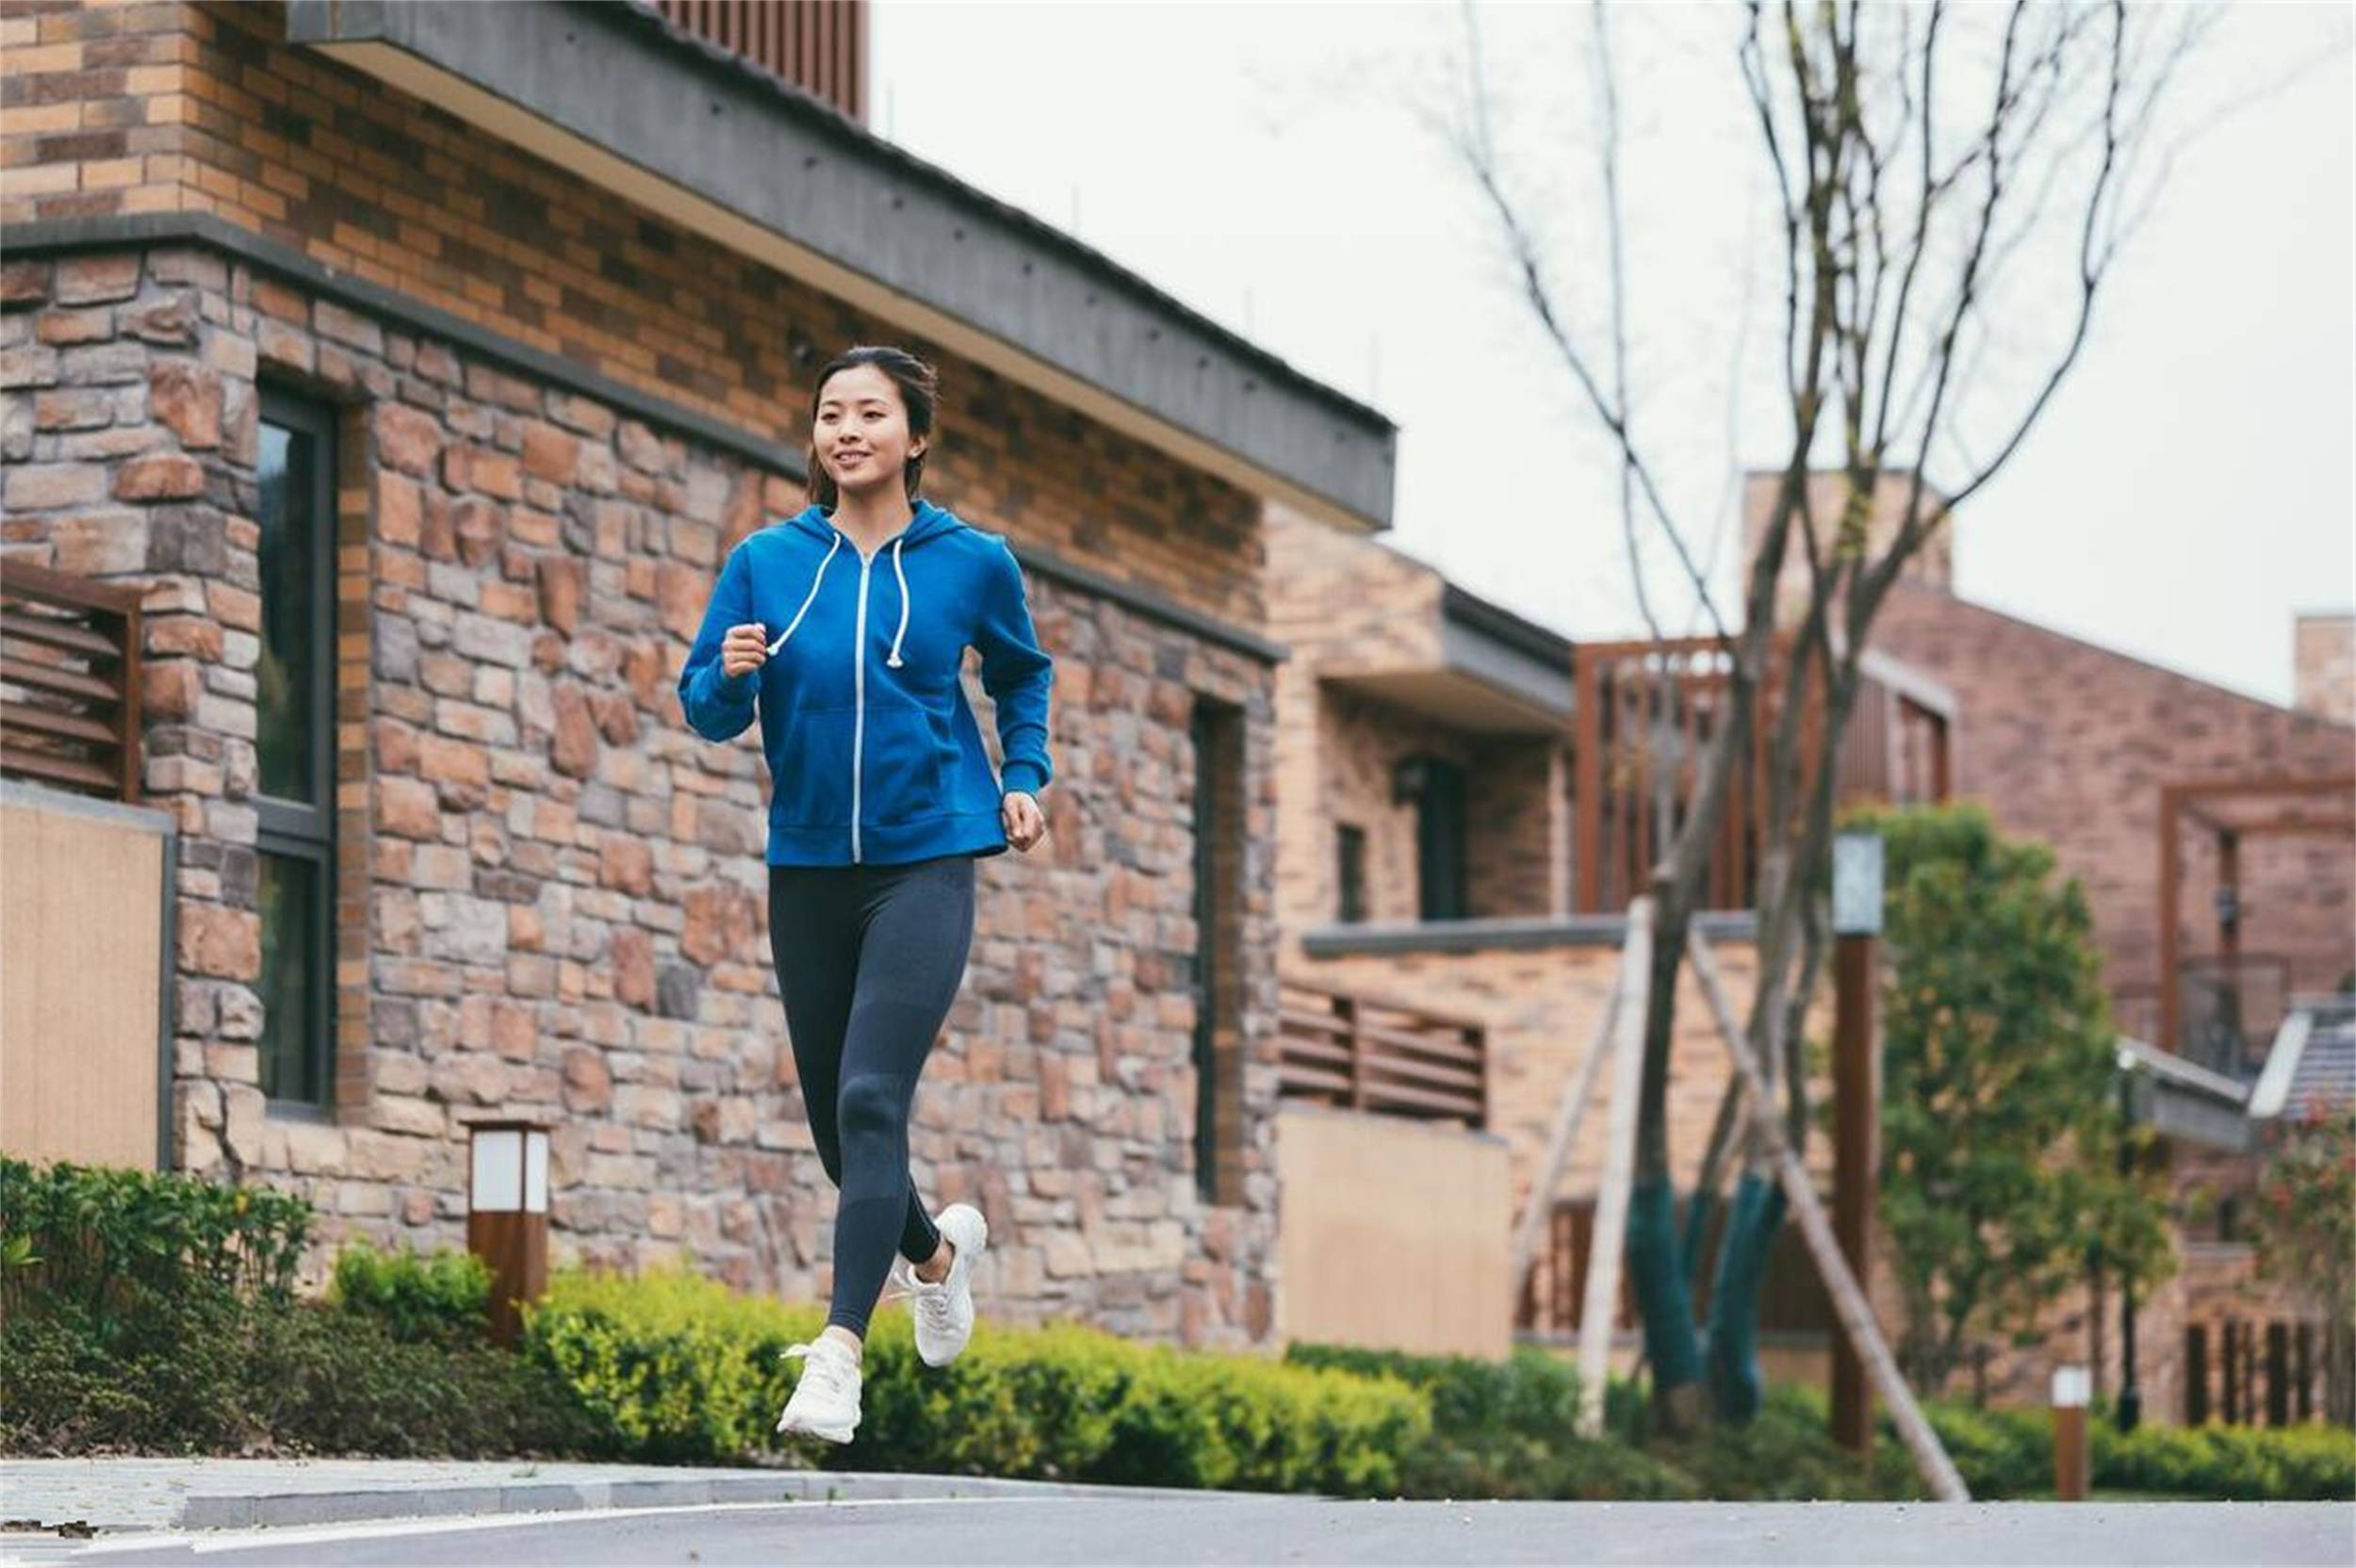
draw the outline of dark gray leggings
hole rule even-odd
[[[768,868],[771,946],[808,1114],[824,1168],[841,1193],[835,1225],[834,1279],[828,1322],[863,1336],[894,1253],[921,1263],[937,1251],[940,1236],[916,1194],[908,1168],[908,1121],[920,1073],[963,978],[974,924],[975,858],[962,854],[901,864]]]

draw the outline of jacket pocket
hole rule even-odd
[[[785,728],[783,765],[773,772],[776,821],[786,826],[848,826],[850,820],[855,710],[849,707],[803,710],[794,714]]]
[[[948,775],[941,747],[927,711],[918,706],[869,706],[864,743],[865,777],[862,821],[880,825],[897,825],[937,815],[951,809],[943,790]]]

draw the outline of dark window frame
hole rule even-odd
[[[332,1102],[335,1012],[336,805],[336,723],[337,416],[333,406],[266,384],[261,389],[260,419],[313,442],[314,459],[309,480],[313,554],[307,590],[311,599],[308,711],[303,715],[309,745],[310,802],[255,792],[258,853],[310,864],[317,878],[319,917],[306,936],[313,978],[303,1027],[304,1047],[300,1064],[309,1093],[268,1095],[272,1111],[325,1111]]]
[[[1337,920],[1342,924],[1364,923],[1368,918],[1366,900],[1366,830],[1356,824],[1336,824],[1335,850],[1336,854]]]
[[[1467,911],[1467,860],[1468,857],[1467,769],[1441,758],[1421,757],[1420,787],[1415,793],[1419,919],[1428,922],[1464,919]]]

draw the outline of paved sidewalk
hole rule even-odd
[[[1201,1499],[1217,1494],[938,1476],[752,1468],[707,1468],[559,1462],[343,1460],[305,1461],[126,1458],[97,1460],[0,1460],[0,1521],[31,1523],[51,1530],[76,1524],[106,1532],[327,1524],[363,1520],[640,1507],[921,1497],[1150,1495]]]

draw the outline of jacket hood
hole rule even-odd
[[[894,547],[912,547],[919,543],[969,526],[952,513],[920,498],[911,503],[913,513],[909,526],[892,542]],[[809,535],[824,546],[835,543],[838,531],[829,512],[814,503],[785,520],[785,525]]]
[[[897,579],[901,607],[898,624],[886,662],[891,669],[902,667],[901,649],[912,607],[902,559],[904,550],[969,526],[947,511],[921,498],[914,500],[911,523],[889,543],[892,566]],[[826,545],[826,549],[814,573],[801,607],[788,626],[769,646],[768,653],[774,658],[791,638],[820,590],[827,567],[847,537],[835,526],[827,511],[814,503],[785,521],[785,526]]]

